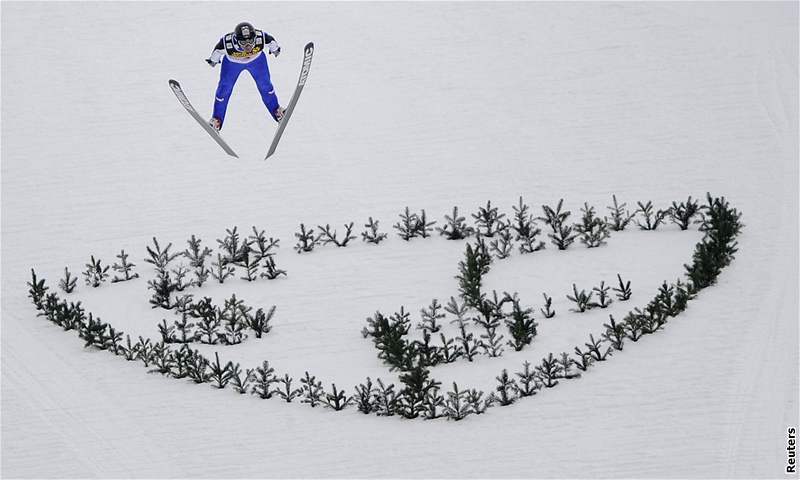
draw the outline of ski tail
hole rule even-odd
[[[203,119],[192,105],[179,83],[173,79],[169,79],[169,86],[179,101],[187,111],[228,155],[238,158],[238,156],[228,144],[224,140],[216,130]]]

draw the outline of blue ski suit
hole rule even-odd
[[[254,80],[264,103],[273,119],[277,120],[275,113],[279,106],[279,102],[272,85],[265,50],[276,56],[280,53],[280,48],[273,37],[262,31],[256,29],[256,44],[250,52],[246,52],[238,43],[232,32],[224,35],[215,46],[211,56],[206,60],[212,67],[221,61],[221,71],[213,108],[213,116],[220,121],[220,127],[224,122],[227,106],[235,84],[242,71],[247,70]]]

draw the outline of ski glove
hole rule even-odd
[[[209,59],[205,59],[205,60],[212,68],[216,66],[219,62],[217,61],[213,61],[212,59],[208,58]]]
[[[275,56],[276,58],[280,53],[281,49],[280,46],[278,46],[277,42],[273,40],[267,46],[269,50],[269,52]]]

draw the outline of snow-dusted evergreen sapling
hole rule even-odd
[[[272,385],[273,384],[278,382],[274,369],[270,366],[268,361],[263,361],[262,365],[253,371],[251,393],[258,396],[263,399],[267,399],[271,398],[273,394]]]
[[[153,345],[150,339],[139,336],[139,340],[136,345],[138,352],[137,358],[142,361],[145,367],[148,367],[152,359],[153,353]]]
[[[502,228],[497,234],[497,239],[490,241],[490,249],[498,259],[504,259],[509,257],[514,247],[511,230],[510,228]]]
[[[481,340],[478,343],[483,350],[485,355],[493,358],[501,356],[504,350],[502,346],[504,338],[504,336],[496,334],[496,328],[487,328],[485,334],[480,335]]]
[[[445,220],[447,223],[442,227],[435,227],[439,234],[449,240],[458,240],[466,238],[474,234],[475,232],[473,228],[467,225],[463,216],[459,216],[458,211],[458,207],[454,205],[452,216],[445,215]]]
[[[320,235],[320,241],[325,245],[332,243],[338,247],[344,247],[352,240],[356,238],[352,233],[354,222],[344,225],[345,229],[344,239],[339,240],[337,237],[337,231],[331,232],[331,228],[329,224],[326,224],[325,227],[320,226],[316,227],[322,232]]]
[[[210,257],[213,251],[210,248],[201,246],[202,240],[193,235],[187,241],[189,247],[182,253],[189,261],[190,267],[194,269],[194,278],[193,283],[198,287],[202,287],[212,272],[206,265],[206,259]]]
[[[630,311],[626,316],[622,324],[627,338],[634,342],[636,342],[645,334],[643,326],[642,318],[638,315]]]
[[[713,199],[709,192],[707,196],[707,205],[702,206],[703,216],[700,231],[704,232],[704,239],[695,246],[692,265],[685,265],[693,293],[714,284],[723,267],[729,265],[738,249],[738,244],[735,240],[743,227],[741,220],[741,213],[730,207],[724,197]]]
[[[174,334],[175,327],[167,324],[166,319],[162,319],[162,323],[158,325],[159,332],[162,338],[162,342],[166,344],[167,343],[172,343],[176,341]]]
[[[425,397],[424,406],[425,406],[424,417],[427,420],[432,420],[440,417],[444,415],[445,398],[440,393],[440,387],[435,387],[428,390]]]
[[[611,347],[606,347],[604,351],[601,345],[601,340],[595,340],[592,334],[590,334],[589,342],[584,344],[595,361],[605,361],[607,356],[611,355]]]
[[[294,234],[298,240],[294,248],[298,254],[305,252],[311,252],[320,240],[319,236],[315,235],[313,227],[307,231],[305,226],[302,222],[300,225],[300,231]]]
[[[392,416],[397,412],[398,396],[395,390],[395,385],[390,383],[387,387],[380,378],[377,381],[377,385],[373,390],[373,400],[374,410],[378,416]]]
[[[247,338],[245,331],[247,327],[247,317],[252,308],[245,305],[243,301],[236,298],[233,293],[230,299],[225,300],[224,307],[219,315],[223,323],[224,331],[219,336],[220,341],[224,344],[231,345],[239,344]]]
[[[466,357],[468,361],[472,362],[475,356],[479,354],[478,349],[479,344],[475,339],[473,333],[466,331],[466,326],[462,320],[459,324],[459,329],[460,335],[455,339],[460,345],[461,351],[464,357]]]
[[[233,370],[233,364],[229,361],[223,366],[219,359],[218,352],[215,352],[215,361],[209,363],[209,378],[216,388],[221,389],[225,388],[232,378]]]
[[[101,283],[105,282],[109,275],[108,272],[110,266],[103,266],[100,259],[95,259],[93,254],[89,263],[84,265],[88,268],[83,273],[86,285],[92,286],[94,288],[99,287]]]
[[[261,338],[263,334],[269,333],[272,327],[269,324],[274,314],[276,307],[274,304],[266,314],[262,308],[258,308],[254,315],[247,314],[246,321],[247,326],[255,332],[256,338]]]
[[[420,220],[416,213],[411,213],[409,207],[405,207],[404,213],[399,214],[400,220],[392,227],[398,231],[398,234],[403,240],[408,241],[412,238],[418,235],[418,225]]]
[[[365,414],[369,414],[376,410],[375,401],[375,391],[370,377],[366,377],[366,384],[360,384],[354,388],[356,393],[353,397],[353,400],[356,404],[358,411],[359,411]]]
[[[277,268],[275,264],[274,256],[269,256],[264,258],[263,262],[265,262],[263,266],[265,271],[261,273],[261,278],[266,278],[270,280],[275,279],[281,275],[287,276],[287,271]]]
[[[243,240],[238,232],[238,227],[235,226],[231,229],[226,229],[226,236],[222,239],[216,239],[220,249],[223,253],[223,259],[226,264],[237,264],[243,261],[245,256],[249,253],[250,247],[249,243],[247,239]]]
[[[512,299],[512,313],[505,319],[505,323],[508,328],[512,338],[507,343],[513,347],[515,351],[520,351],[524,346],[529,345],[537,334],[537,324],[534,319],[533,314],[533,308],[528,308],[524,309],[520,306],[520,302],[515,293]]]
[[[513,206],[514,214],[514,219],[511,227],[515,233],[514,240],[520,242],[519,251],[523,254],[535,252],[545,248],[545,242],[538,240],[538,237],[541,233],[541,229],[536,226],[534,217],[529,211],[529,206],[523,203],[523,198],[519,197],[519,206]]]
[[[192,312],[192,316],[197,319],[196,328],[196,338],[200,343],[209,344],[216,344],[219,337],[219,329],[221,322],[221,311],[215,307],[209,297],[205,297],[195,304]]]
[[[452,391],[447,392],[445,404],[445,414],[448,418],[456,421],[461,420],[473,412],[467,400],[468,391],[459,390],[457,383],[454,382]]]
[[[593,287],[593,292],[598,294],[597,295],[598,300],[595,305],[601,308],[606,308],[612,303],[612,299],[610,298],[609,291],[611,287],[605,285],[604,281],[601,281],[601,284],[597,287]]]
[[[567,220],[572,213],[569,211],[562,211],[563,203],[563,199],[560,199],[555,209],[547,205],[542,205],[544,216],[538,218],[551,228],[552,233],[547,234],[553,244],[560,250],[566,250],[572,244],[579,234],[573,231],[573,227],[567,224]]]
[[[131,335],[126,335],[126,343],[119,347],[119,351],[120,353],[126,361],[134,361],[138,359],[139,352],[138,348],[138,344],[132,342],[130,336]]]
[[[427,330],[423,330],[423,341],[417,340],[413,341],[407,354],[407,356],[413,356],[418,358],[419,365],[426,366],[435,366],[440,362],[441,358],[438,346],[431,344],[431,333]]]
[[[481,284],[483,275],[489,271],[489,261],[483,256],[478,248],[474,248],[469,242],[466,246],[465,259],[459,262],[459,275],[456,277],[459,282],[459,289],[461,296],[469,307],[478,308],[482,301]]]
[[[211,263],[212,267],[211,274],[213,278],[217,280],[222,285],[226,279],[234,275],[235,271],[235,268],[229,264],[223,256],[219,253],[217,253],[217,258],[216,262]]]
[[[388,233],[381,233],[379,230],[379,221],[369,217],[369,220],[364,226],[366,230],[362,231],[361,235],[364,242],[371,243],[376,245],[379,244],[388,237]]]
[[[211,377],[209,371],[210,362],[198,351],[193,351],[193,352],[188,362],[188,377],[194,382],[198,384],[207,383],[211,381]]]
[[[619,324],[615,322],[613,315],[609,315],[610,322],[602,325],[606,329],[602,336],[603,339],[609,342],[614,349],[619,350],[623,349],[625,335],[625,329],[624,324]]]
[[[87,321],[79,326],[78,333],[79,337],[85,341],[84,348],[89,347],[94,347],[102,349],[105,349],[106,331],[108,328],[108,324],[104,323],[98,318],[95,320],[91,312],[88,315]]]
[[[555,386],[559,383],[558,378],[562,378],[563,367],[561,365],[554,357],[552,353],[549,353],[548,357],[542,359],[542,363],[534,368],[536,371],[539,379],[546,388],[551,388]]]
[[[445,337],[444,333],[440,333],[441,346],[438,349],[440,361],[444,363],[451,363],[456,361],[463,353],[462,347],[455,343],[456,339]]]
[[[259,277],[260,260],[256,257],[250,249],[249,241],[245,243],[248,249],[242,256],[240,261],[235,264],[244,270],[244,276],[239,278],[250,282],[257,280]]]
[[[477,235],[488,237],[492,237],[497,233],[507,228],[509,226],[503,222],[505,214],[500,213],[497,207],[491,207],[491,201],[487,201],[486,207],[479,207],[479,211],[471,215],[475,222]]]
[[[677,203],[674,200],[671,207],[668,211],[669,216],[671,221],[680,227],[681,230],[687,230],[692,221],[693,218],[700,213],[700,206],[696,200],[692,200],[692,196],[689,196],[686,202]]]
[[[547,294],[543,292],[544,302],[544,308],[540,308],[541,312],[545,318],[553,318],[556,314],[555,310],[552,307],[552,297],[548,296]]]
[[[480,414],[485,413],[485,411],[493,405],[495,398],[492,393],[484,399],[484,392],[476,389],[472,389],[466,392],[466,401],[472,414]]]
[[[615,195],[612,195],[613,205],[606,208],[611,212],[611,220],[609,221],[608,217],[605,217],[605,221],[613,231],[623,231],[630,222],[636,216],[635,211],[632,215],[628,210],[625,209],[626,203],[619,204]]]
[[[637,202],[638,208],[636,212],[641,214],[645,222],[636,221],[637,225],[643,230],[656,230],[659,225],[663,223],[668,214],[668,210],[654,210],[654,207],[651,201],[647,201],[647,203]]]
[[[171,309],[175,307],[171,296],[176,289],[174,282],[172,280],[168,271],[159,271],[156,278],[148,281],[148,289],[152,290],[153,294],[149,301],[153,308]]]
[[[250,253],[254,258],[254,263],[259,263],[266,259],[275,257],[276,253],[273,249],[279,248],[279,240],[271,237],[267,239],[264,230],[259,231],[256,226],[252,226],[253,234],[248,237],[247,242],[250,248]]]
[[[347,395],[344,390],[338,390],[334,382],[332,385],[332,389],[331,393],[325,392],[321,402],[327,407],[337,411],[341,411],[353,402],[353,398]]]
[[[587,202],[581,210],[582,214],[581,222],[575,225],[575,229],[579,232],[581,242],[585,244],[588,248],[594,248],[605,244],[610,235],[607,224],[595,215],[595,211],[594,207],[590,207]]]
[[[162,342],[154,344],[151,356],[152,365],[156,368],[149,370],[149,373],[159,373],[163,375],[169,375],[172,371],[175,362],[172,351]]]
[[[599,306],[592,301],[593,292],[589,292],[588,295],[585,290],[577,291],[576,284],[573,283],[573,296],[568,295],[565,297],[576,304],[576,308],[570,311],[577,312],[584,312],[589,309]]]
[[[562,369],[561,373],[561,377],[566,379],[570,379],[579,377],[582,375],[579,373],[572,373],[571,369],[575,362],[569,355],[567,352],[563,352],[559,358],[558,362]]]
[[[73,277],[67,266],[64,269],[65,274],[63,279],[61,279],[59,283],[59,287],[66,293],[72,293],[77,285],[77,277]]]
[[[49,288],[45,284],[45,279],[38,280],[34,268],[31,268],[32,281],[26,283],[29,288],[28,296],[32,301],[37,310],[43,310],[43,301]]]
[[[517,383],[517,391],[521,397],[525,397],[535,395],[537,391],[542,387],[536,380],[537,376],[535,370],[531,369],[531,364],[526,360],[523,365],[523,371],[514,374],[520,379]]]
[[[116,257],[120,260],[118,264],[115,262],[112,266],[113,270],[123,275],[121,276],[114,276],[111,281],[113,283],[124,281],[128,281],[139,277],[138,273],[132,271],[136,264],[128,262],[128,256],[123,249]]]
[[[589,351],[582,351],[579,347],[575,346],[574,351],[578,358],[573,359],[574,363],[579,370],[586,371],[591,366],[594,361],[593,357]]]
[[[160,246],[156,237],[153,237],[154,248],[146,246],[147,251],[150,256],[149,258],[145,258],[144,261],[153,265],[158,273],[166,272],[169,264],[171,262],[178,256],[182,254],[182,252],[174,253],[169,253],[173,243],[169,243],[163,250]]]
[[[174,378],[179,379],[186,378],[189,374],[189,365],[193,352],[185,343],[179,349],[174,352],[174,365],[171,374]]]
[[[429,307],[421,309],[420,312],[422,322],[417,325],[417,329],[426,330],[431,333],[438,333],[442,326],[437,321],[446,317],[445,313],[441,313],[442,306],[434,297]]]
[[[400,375],[400,380],[404,386],[399,393],[397,408],[398,413],[407,418],[416,418],[424,412],[425,408],[425,399],[427,394],[430,389],[436,388],[441,384],[429,377],[429,370],[421,365],[417,365],[405,373]]]
[[[631,281],[623,282],[623,281],[619,273],[617,275],[619,287],[612,288],[616,293],[618,300],[622,301],[626,301],[631,298],[632,292],[630,286]]]
[[[231,372],[231,380],[230,382],[233,386],[235,391],[240,394],[246,394],[249,386],[252,380],[253,373],[253,369],[247,369],[243,372],[242,372],[238,363],[234,365],[232,363]]]
[[[173,282],[175,291],[182,292],[184,289],[193,285],[193,281],[186,281],[186,278],[189,272],[188,268],[183,264],[179,264],[177,267],[171,270],[173,277]]]
[[[300,402],[304,403],[308,403],[312,408],[317,406],[321,401],[324,390],[321,381],[316,380],[316,377],[311,375],[306,371],[304,376],[301,380],[301,387],[303,398]]]
[[[519,387],[513,379],[509,377],[507,370],[503,369],[500,375],[496,377],[498,384],[495,390],[496,392],[495,397],[499,406],[506,406],[515,402],[519,397]]]

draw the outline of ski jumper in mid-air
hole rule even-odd
[[[273,119],[279,122],[283,116],[283,108],[280,106],[271,81],[265,50],[277,57],[281,50],[275,39],[265,32],[254,28],[250,23],[244,22],[237,25],[234,31],[223,36],[216,45],[211,55],[206,61],[211,67],[222,64],[218,86],[215,95],[213,115],[208,123],[218,131],[222,128],[230,96],[237,80],[243,70],[247,70],[254,79],[263,101]]]

